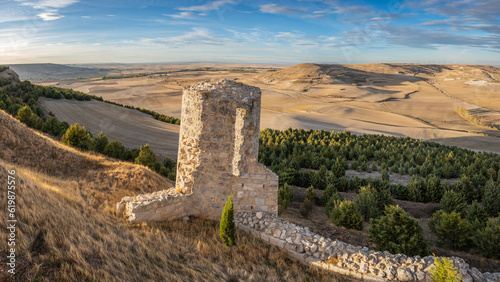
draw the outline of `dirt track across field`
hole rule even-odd
[[[74,100],[59,100],[40,98],[39,105],[44,109],[53,113],[57,118],[70,124],[78,123],[84,126],[95,136],[102,132],[107,135],[110,141],[117,140],[121,141],[127,148],[137,148],[142,145],[149,144],[155,153],[161,156],[165,156],[176,159],[177,153],[179,130],[180,126],[158,121],[154,119],[149,115],[133,110],[114,105],[93,100],[82,102]]]

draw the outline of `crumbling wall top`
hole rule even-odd
[[[204,100],[211,99],[217,99],[232,100],[242,102],[250,102],[260,97],[261,93],[260,88],[240,83],[233,80],[221,79],[222,80],[202,81],[197,83],[184,89],[184,94],[191,95],[196,95],[200,102]]]

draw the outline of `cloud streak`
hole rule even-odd
[[[217,10],[228,4],[234,4],[237,2],[234,0],[217,0],[219,1],[214,1],[203,5],[186,7],[179,8],[179,10],[186,11],[204,11]]]
[[[299,9],[291,8],[284,6],[280,6],[276,4],[270,3],[272,4],[268,4],[262,5],[260,7],[260,12],[264,13],[275,14],[288,14],[288,15],[305,13],[307,11],[304,9]]]
[[[64,8],[80,1],[76,0],[42,0],[34,2],[27,2],[24,0],[16,0],[22,3],[23,6],[30,6],[35,9],[44,11],[36,16],[45,21],[51,21],[60,19],[64,17],[64,16],[58,13],[60,8]]]

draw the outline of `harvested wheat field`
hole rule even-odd
[[[111,140],[118,140],[124,144],[127,148],[138,148],[148,143],[157,154],[175,159],[177,156],[178,138],[179,126],[163,122],[153,119],[150,115],[134,110],[114,105],[93,100],[92,101],[82,102],[74,100],[57,100],[40,98],[38,103],[47,113],[51,112],[59,119],[70,124],[78,123],[84,126],[96,136],[102,131]]]
[[[187,70],[161,75],[103,80],[99,79],[47,81],[39,81],[40,84],[75,89],[119,103],[150,109],[169,116],[180,118],[182,88],[198,81],[216,78],[230,78],[262,88],[262,107],[261,128],[285,129],[290,127],[297,128],[348,131],[358,134],[381,134],[431,140],[444,144],[468,148],[473,150],[500,153],[500,96],[499,82],[500,70],[489,66],[461,65],[381,64],[341,65],[301,64],[279,70],[250,66],[243,71],[217,66],[201,71]],[[84,102],[71,104],[61,100],[43,100],[43,104],[63,121],[68,115],[68,107],[72,112],[71,122],[87,123],[88,128],[97,132],[102,126],[103,120],[127,126],[118,118],[126,113],[115,112],[112,119],[107,113],[100,111],[94,113],[99,121],[85,118],[85,113],[88,109]],[[117,132],[112,136],[133,147],[143,146],[144,140],[128,140],[128,135]],[[469,110],[472,116],[479,118],[483,124],[475,124],[457,113],[457,106]],[[147,136],[149,128],[139,129],[134,136]],[[134,72],[147,71],[146,67],[137,66]],[[167,136],[173,136],[174,129],[169,126]],[[168,155],[168,149],[157,148]]]
[[[172,187],[172,182],[142,166],[112,160],[99,155],[84,153],[65,146],[24,126],[0,110],[0,147],[0,178],[7,179],[7,171],[15,170],[17,198],[16,217],[18,221],[16,232],[16,257],[17,261],[15,281],[166,281],[214,281],[218,280],[271,281],[295,280],[304,281],[342,281],[342,277],[309,269],[287,258],[286,254],[275,247],[271,247],[245,233],[237,232],[238,245],[228,249],[218,240],[218,223],[195,219],[188,223],[179,221],[150,225],[132,225],[114,213],[114,205],[122,196],[139,194]],[[6,263],[8,234],[5,230],[0,233],[2,264]],[[0,274],[0,281],[13,281],[11,276],[3,270]],[[6,192],[0,195],[1,206],[7,206]],[[7,216],[1,216],[0,223],[6,226]]]

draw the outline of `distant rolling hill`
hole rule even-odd
[[[109,74],[113,69],[85,67],[66,65],[46,63],[40,64],[17,64],[9,65],[9,67],[19,74],[20,80],[34,80],[57,79],[68,79],[81,77],[83,78],[98,77]]]

